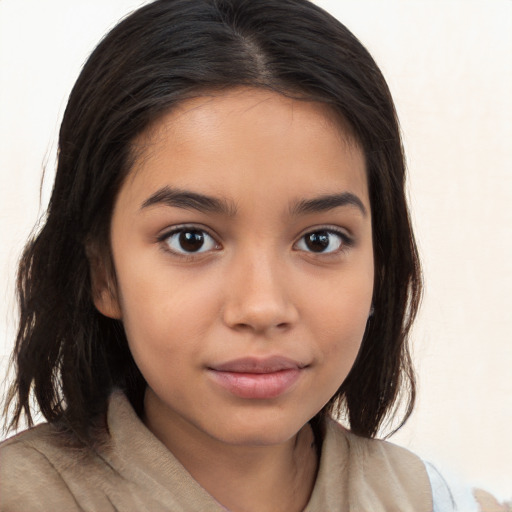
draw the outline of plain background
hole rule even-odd
[[[415,412],[406,426],[391,441],[407,446],[445,471],[490,491],[503,500],[512,498],[512,133],[512,1],[318,0],[319,4],[334,14],[362,40],[380,65],[393,93],[401,121],[408,160],[411,208],[424,267],[426,288],[422,311],[412,338],[419,379],[419,397]],[[100,38],[118,19],[141,4],[141,0],[0,0],[0,370],[3,377],[14,337],[15,305],[13,298],[15,268],[23,243],[45,206],[52,181],[56,150],[56,135],[66,99],[83,62]],[[40,190],[42,169],[46,166],[46,178]]]

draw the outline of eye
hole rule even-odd
[[[350,245],[351,241],[347,235],[333,230],[316,230],[308,233],[302,236],[296,245],[297,249],[308,252],[327,254],[336,252],[342,250],[346,246]]]
[[[179,228],[163,236],[162,240],[172,252],[179,254],[185,254],[202,253],[217,249],[219,246],[215,239],[205,231],[201,229],[191,228]]]

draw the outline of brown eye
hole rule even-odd
[[[296,245],[297,249],[308,252],[315,253],[333,253],[341,249],[346,245],[350,245],[351,242],[349,238],[345,235],[336,231],[330,230],[319,230],[317,231],[310,232],[301,237],[301,238]]]
[[[209,251],[217,248],[217,243],[209,234],[202,230],[182,228],[183,229],[176,230],[165,238],[165,240],[171,251],[180,254],[200,253]]]
[[[311,233],[305,236],[305,243],[309,250],[316,252],[323,252],[329,247],[330,241],[330,234],[324,230],[319,232]]]

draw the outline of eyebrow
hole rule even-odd
[[[158,190],[142,203],[141,210],[156,205],[162,205],[190,210],[194,210],[205,213],[211,213],[222,214],[230,216],[236,216],[237,208],[235,203],[225,199],[213,197],[190,191],[180,189],[168,186],[164,186]]]
[[[226,199],[213,197],[195,192],[180,189],[168,186],[164,186],[158,190],[142,203],[141,210],[156,205],[162,205],[207,213],[223,214],[229,216],[235,216],[237,212],[237,208],[235,203]],[[327,211],[338,207],[349,206],[356,207],[365,217],[367,214],[367,210],[358,196],[349,192],[342,192],[344,193],[323,195],[315,198],[299,200],[290,206],[290,215],[302,215]]]
[[[338,207],[349,206],[357,208],[365,217],[367,214],[367,210],[360,198],[356,195],[349,192],[342,192],[344,193],[322,195],[322,196],[310,199],[298,201],[292,205],[290,211],[292,215],[297,215],[324,212]]]

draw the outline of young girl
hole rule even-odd
[[[24,414],[31,422],[32,396],[48,421],[1,444],[0,505],[2,511],[343,511],[449,510],[450,496],[439,475],[411,452],[374,438],[386,420],[406,421],[414,404],[414,379],[406,341],[422,292],[419,265],[404,194],[404,161],[395,111],[386,83],[371,56],[342,24],[306,0],[156,0],[125,19],[103,40],[87,62],[71,94],[60,131],[58,171],[44,226],[26,247],[19,270],[18,286],[21,314],[14,359],[17,373],[7,401],[14,409],[13,428]],[[351,430],[344,429],[331,417],[344,416]]]

